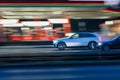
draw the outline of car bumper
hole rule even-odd
[[[57,48],[57,44],[53,44],[53,47],[56,48]]]
[[[103,44],[99,43],[98,43],[97,47],[98,49],[102,49]]]

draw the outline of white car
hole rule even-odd
[[[94,32],[93,33],[91,32],[80,32],[76,33],[71,36],[66,38],[62,38],[54,40],[53,39],[53,43],[54,47],[59,49],[60,50],[64,50],[66,48],[73,47],[86,46],[93,50],[96,49],[97,49],[97,43],[102,41],[105,40],[103,39],[108,40],[108,38],[101,36]]]

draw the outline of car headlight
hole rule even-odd
[[[55,40],[54,39],[53,43],[57,43],[59,41]]]
[[[98,43],[99,46],[103,44],[102,43]]]

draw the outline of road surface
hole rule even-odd
[[[120,50],[115,50],[108,52],[102,52],[98,50],[95,51],[86,49],[69,49],[62,51],[60,51],[55,48],[51,48],[31,47],[14,47],[8,46],[10,47],[5,46],[0,48],[0,79],[3,80],[120,80],[120,59],[119,61],[120,56],[119,55]],[[113,58],[114,56],[114,59],[118,58],[117,60],[108,60],[108,57],[107,59],[106,55],[102,56],[102,53],[106,54],[108,55],[107,56],[112,54],[112,56],[109,56],[109,59]],[[116,55],[116,56],[113,55],[117,54]],[[97,53],[97,57],[96,55]]]
[[[45,46],[44,45],[40,47],[38,46],[1,46],[0,49],[0,55],[5,54],[20,54],[24,53],[22,54],[27,53],[25,54],[29,53],[27,54],[33,53],[34,54],[39,53],[41,54],[45,53],[43,54],[47,53],[45,54],[54,53],[65,53],[63,54],[67,53],[65,54],[70,53],[68,54],[73,53],[78,54],[76,53],[80,54],[84,53],[85,54],[89,54],[87,53],[92,54],[106,53],[104,54],[118,53],[119,55],[120,50],[112,50],[108,52],[104,52],[99,50],[90,50],[87,48],[69,48],[65,50],[58,50],[57,48],[53,48],[50,46],[51,47]]]

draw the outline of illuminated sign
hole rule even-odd
[[[3,24],[3,26],[8,27],[22,27],[24,25],[20,23],[15,23],[13,24]]]
[[[47,21],[35,21],[37,22],[33,21],[24,21],[20,23],[23,24],[25,26],[47,26],[51,24]]]
[[[105,1],[103,0],[68,0],[71,1]]]
[[[13,24],[18,23],[19,20],[17,19],[0,19],[0,24]]]
[[[60,24],[65,23],[69,23],[69,20],[67,19],[49,19],[47,20],[51,23],[58,24],[62,23]]]

